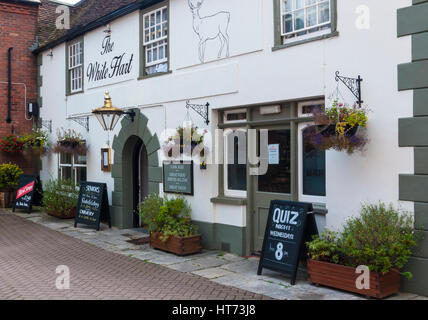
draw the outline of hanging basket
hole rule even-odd
[[[86,143],[77,141],[70,141],[64,140],[62,141],[58,141],[54,147],[53,149],[54,153],[62,153],[73,154],[84,155],[87,153],[88,149]]]

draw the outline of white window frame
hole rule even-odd
[[[157,65],[164,63],[168,63],[168,39],[169,33],[168,16],[169,14],[167,5],[162,7],[143,14],[143,39],[145,68]],[[159,58],[159,49],[163,47],[164,57],[160,59],[153,60],[153,52],[156,47]],[[154,26],[150,24],[150,18],[153,13],[155,19],[158,12],[160,12],[160,23],[155,22]],[[151,27],[155,29],[154,34],[154,39],[146,40],[146,32],[147,30],[150,36],[150,31]],[[164,8],[167,13],[166,21],[163,20],[163,13]],[[159,38],[156,31],[158,26],[160,27],[161,35]],[[149,50],[152,54],[152,61],[148,62]],[[164,29],[163,25],[166,23],[167,34],[164,36]],[[146,27],[146,19],[149,19],[148,27]]]
[[[58,154],[59,174],[60,175],[59,178],[62,179],[63,173],[63,168],[71,168],[72,179],[75,184],[77,185],[77,169],[80,168],[86,168],[86,172],[88,172],[87,167],[88,169],[87,162],[86,160],[86,164],[76,164],[75,161],[75,156],[77,155],[71,154],[71,164],[69,163],[62,163],[61,160],[61,154],[62,153]]]
[[[224,195],[226,196],[240,198],[247,198],[247,191],[229,189],[228,184],[228,154],[228,135],[231,134],[236,131],[242,131],[246,133],[247,133],[247,129],[242,127],[237,127],[239,128],[231,128],[225,129],[224,134],[224,141],[223,145],[224,155],[223,173],[224,191]],[[248,139],[246,142],[248,145]],[[247,182],[248,184],[248,180],[246,176]]]
[[[70,93],[74,93],[83,91],[83,39],[76,42],[68,45],[68,68],[70,84]]]
[[[302,8],[296,9],[296,0],[287,0],[292,2],[292,10],[286,12],[285,4],[285,0],[281,0],[280,9],[281,13],[280,16],[281,36],[283,44],[284,43],[294,39],[302,40],[306,38],[310,38],[321,34],[325,34],[331,32],[332,15],[332,11],[331,0],[315,0],[316,2],[314,4],[306,5],[306,1]],[[327,3],[329,4],[329,20],[325,22],[319,24],[319,6]],[[316,7],[317,24],[307,27],[307,14],[308,8]],[[295,30],[295,13],[302,10],[304,11],[304,29]],[[293,26],[293,31],[285,32],[285,24],[284,26],[285,15],[289,15],[290,13]],[[320,30],[312,33],[308,33],[304,35],[298,35],[299,33],[306,32],[315,28],[319,28]],[[327,26],[330,25],[330,27],[322,31],[321,28]]]
[[[303,194],[303,132],[305,128],[311,125],[314,125],[314,122],[304,122],[298,124],[298,169],[298,193],[299,201],[312,203],[325,204],[327,203],[327,191],[325,196],[319,196],[307,195]],[[303,114],[302,110],[304,106],[319,105],[325,105],[325,100],[318,100],[316,101],[310,101],[298,103],[298,113],[299,117],[311,117],[313,114]],[[327,190],[327,162],[326,164],[326,192]]]

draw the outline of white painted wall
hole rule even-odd
[[[108,138],[95,119],[91,117],[89,134],[77,124],[65,119],[70,116],[85,115],[103,104],[104,91],[109,89],[114,105],[125,108],[138,107],[149,119],[149,129],[160,136],[165,128],[174,128],[181,124],[185,115],[185,101],[189,99],[194,103],[209,103],[214,109],[320,96],[329,96],[337,88],[334,74],[337,69],[345,76],[353,77],[359,74],[364,78],[362,94],[364,100],[371,109],[368,133],[371,141],[365,154],[348,155],[332,151],[327,152],[327,183],[328,205],[327,225],[337,227],[350,215],[357,214],[361,201],[382,201],[398,203],[398,174],[413,172],[413,153],[411,148],[398,148],[398,118],[412,116],[412,93],[397,91],[397,64],[409,61],[411,52],[411,38],[396,38],[396,9],[411,5],[411,0],[382,0],[378,1],[338,0],[338,37],[309,43],[273,52],[273,1],[249,0],[242,6],[243,0],[205,0],[200,15],[208,15],[222,10],[230,12],[230,58],[216,59],[215,53],[219,46],[212,41],[207,46],[206,64],[199,64],[197,36],[193,29],[193,18],[186,1],[171,0],[170,15],[170,62],[171,74],[143,80],[137,80],[139,58],[138,11],[110,23],[116,52],[128,51],[135,54],[133,72],[129,77],[110,81],[95,87],[85,84],[85,93],[65,97],[65,44],[55,47],[51,58],[44,51],[41,72],[44,80],[41,92],[43,99],[42,118],[53,121],[54,129],[52,141],[56,139],[55,128],[73,128],[81,132],[90,145],[88,160],[88,180],[107,182],[111,200],[113,181],[109,174],[100,170],[100,150]],[[245,226],[245,208],[211,204],[210,199],[218,195],[217,166],[211,166],[204,172],[195,167],[195,196],[188,198],[191,203],[195,220]],[[96,59],[106,28],[100,28],[85,35],[85,63]],[[370,10],[370,30],[359,30],[355,24],[358,15],[355,9],[360,5],[367,5]],[[57,156],[51,155],[44,158],[42,176],[43,181],[57,174]],[[211,113],[213,120],[207,128],[199,116],[192,112],[191,117],[200,128],[216,129],[216,112]],[[350,103],[354,100],[341,85],[341,91]],[[412,210],[410,203],[400,203],[405,209]],[[115,134],[121,129],[119,124]]]

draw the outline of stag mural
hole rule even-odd
[[[204,1],[205,0],[188,0],[189,7],[193,15],[193,26],[194,32],[199,36],[199,58],[202,64],[205,60],[205,52],[207,41],[219,39],[220,43],[218,54],[218,58],[223,57],[223,51],[225,51],[225,57],[229,57],[229,37],[228,32],[230,20],[230,13],[225,11],[221,11],[209,16],[201,17],[199,11]]]

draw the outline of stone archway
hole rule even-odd
[[[112,166],[112,176],[114,179],[114,190],[112,196],[112,205],[111,212],[113,225],[120,228],[133,228],[133,223],[132,182],[131,176],[132,172],[132,151],[138,138],[142,140],[146,148],[148,159],[148,194],[159,193],[159,186],[162,181],[162,169],[159,165],[158,151],[160,148],[159,140],[156,134],[153,135],[148,128],[148,118],[143,115],[139,110],[133,110],[137,113],[132,123],[127,117],[121,120],[122,129],[114,138],[112,148],[114,151],[114,163]]]

